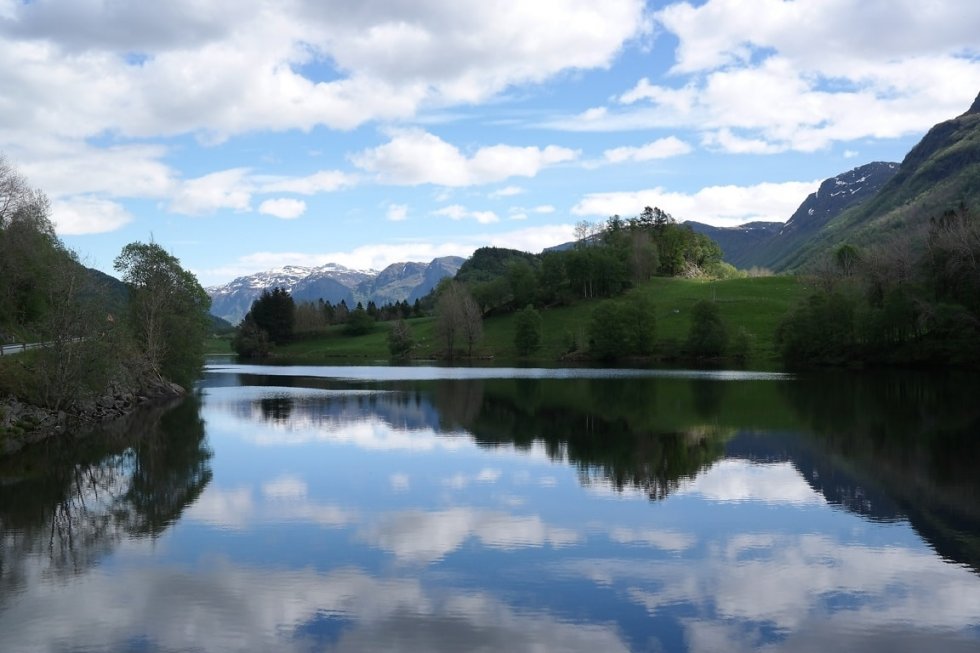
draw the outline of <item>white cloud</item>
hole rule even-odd
[[[386,214],[387,219],[391,221],[402,221],[407,219],[408,206],[403,204],[391,204],[387,207]]]
[[[653,128],[686,128],[700,131],[706,144],[733,153],[770,153],[791,150],[809,152],[861,138],[893,138],[921,132],[969,107],[980,84],[980,51],[969,20],[980,21],[980,6],[971,5],[969,10],[957,3],[935,3],[926,10],[916,3],[851,0],[754,0],[751,5],[733,0],[711,0],[696,7],[688,3],[673,3],[654,15],[664,29],[677,37],[676,62],[667,86],[642,79],[610,106],[593,108],[572,117],[552,121],[551,126],[569,130],[596,131]]]
[[[252,185],[248,178],[249,170],[245,168],[235,168],[209,174],[183,182],[171,198],[170,211],[190,215],[198,215],[212,213],[220,209],[230,209],[241,212],[250,210],[250,203],[252,191]]]
[[[647,29],[641,0],[611,0],[600,7],[574,0],[556,0],[545,5],[512,0],[487,5],[371,2],[358,4],[251,0],[184,6],[191,3],[121,5],[94,2],[68,5],[44,2],[8,6],[9,19],[0,42],[0,57],[5,63],[4,87],[11,97],[28,98],[47,110],[31,111],[0,107],[0,124],[81,139],[108,131],[139,137],[193,133],[219,138],[254,130],[310,129],[318,124],[347,130],[369,121],[411,117],[423,106],[481,102],[514,85],[542,82],[564,71],[607,67],[627,41]],[[329,66],[337,76],[323,82],[305,70],[305,65]],[[553,29],[558,16],[563,29]]]
[[[466,219],[471,219],[483,224],[488,224],[498,222],[500,217],[491,211],[473,211],[468,209],[461,205],[456,204],[444,207],[433,212],[433,215],[448,217],[453,220],[458,221]]]
[[[488,197],[492,199],[515,196],[527,192],[522,187],[510,185],[490,193]]]
[[[257,179],[260,183],[258,190],[263,193],[295,193],[305,195],[313,195],[326,192],[333,192],[354,185],[357,181],[356,176],[337,170],[324,170],[305,177],[291,178],[277,178]]]
[[[693,194],[671,192],[661,188],[657,188],[628,192],[595,193],[584,196],[572,209],[572,213],[582,216],[636,215],[646,206],[656,206],[670,213],[679,221],[692,220],[720,226],[730,226],[756,220],[785,222],[808,195],[819,187],[820,180],[806,182],[763,183],[751,186],[713,186],[704,188]]]
[[[114,231],[133,220],[131,214],[118,203],[93,197],[78,196],[55,201],[51,205],[51,220],[55,227],[57,233],[62,236],[92,234]]]
[[[611,163],[640,162],[677,156],[689,153],[693,150],[690,145],[676,137],[672,136],[662,138],[637,147],[620,147],[606,150],[603,154],[605,160]]]
[[[550,214],[555,212],[555,207],[551,205],[539,205],[531,209],[534,213],[543,214]]]
[[[579,155],[576,151],[552,145],[543,148],[496,145],[479,148],[468,156],[455,146],[430,133],[420,129],[395,131],[387,143],[351,156],[353,164],[366,171],[376,174],[380,181],[397,185],[432,184],[451,187],[478,185],[496,182],[515,176],[534,177],[543,167],[573,160]]]
[[[289,198],[278,198],[263,201],[258,208],[259,212],[282,219],[294,219],[304,214],[306,210],[306,203],[300,200]]]
[[[32,183],[54,198],[83,194],[117,198],[130,197],[157,198],[165,197],[176,186],[176,173],[160,160],[168,153],[162,146],[134,145],[99,148],[81,142],[61,142],[41,137],[33,141],[29,148],[15,147],[12,156],[16,156],[21,170]]]
[[[865,63],[887,63],[906,58],[941,53],[978,53],[975,25],[980,23],[980,7],[974,3],[952,2],[933,3],[927,8],[913,2],[892,2],[885,0],[794,0],[753,0],[749,6],[737,0],[710,0],[697,8],[687,3],[673,3],[656,14],[656,19],[680,40],[676,56],[675,72],[694,72],[745,63],[761,48],[773,48],[814,70],[849,72]]]

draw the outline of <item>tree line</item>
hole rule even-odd
[[[776,337],[785,363],[789,366],[876,364],[919,365],[954,364],[977,365],[980,361],[980,220],[977,213],[962,205],[930,219],[922,234],[901,234],[874,246],[864,248],[842,243],[809,273],[815,289],[805,302],[790,312],[781,323]]]

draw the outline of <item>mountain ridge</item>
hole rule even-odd
[[[874,197],[900,169],[899,163],[877,161],[862,165],[824,180],[815,192],[806,197],[786,223],[754,222],[732,227],[715,227],[692,221],[684,222],[693,229],[712,238],[723,248],[724,260],[740,268],[757,266],[778,269],[816,234],[843,212]]]
[[[453,276],[465,260],[460,257],[437,257],[429,262],[401,262],[392,264],[379,271],[371,269],[363,270],[352,269],[336,263],[328,263],[317,267],[297,266],[286,266],[239,277],[223,285],[212,286],[205,289],[212,300],[211,314],[237,324],[264,290],[280,287],[288,290],[296,301],[316,301],[320,299],[335,304],[345,301],[351,308],[358,302],[366,303],[372,301],[379,305],[403,301],[413,302],[427,294],[444,276]]]

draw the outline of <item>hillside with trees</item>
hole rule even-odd
[[[196,378],[203,362],[203,343],[210,327],[209,300],[194,276],[158,244],[130,243],[114,262],[125,283],[85,268],[57,236],[50,219],[50,204],[42,191],[34,189],[7,161],[0,156],[0,335],[4,340],[39,343],[34,350],[0,360],[0,453],[18,448],[26,438],[62,432],[70,426],[121,415],[152,396],[171,395],[183,391],[173,383],[188,385]]]

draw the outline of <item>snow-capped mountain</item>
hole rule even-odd
[[[351,269],[335,263],[330,263],[317,267],[289,266],[237,278],[227,284],[206,289],[212,300],[211,313],[237,324],[264,290],[281,287],[289,291],[296,301],[316,301],[320,299],[336,304],[344,300],[351,308],[358,302],[374,301],[377,305],[406,300],[412,302],[428,293],[443,277],[455,275],[464,259],[457,257],[441,257],[427,263],[417,262],[395,263],[380,271]]]

